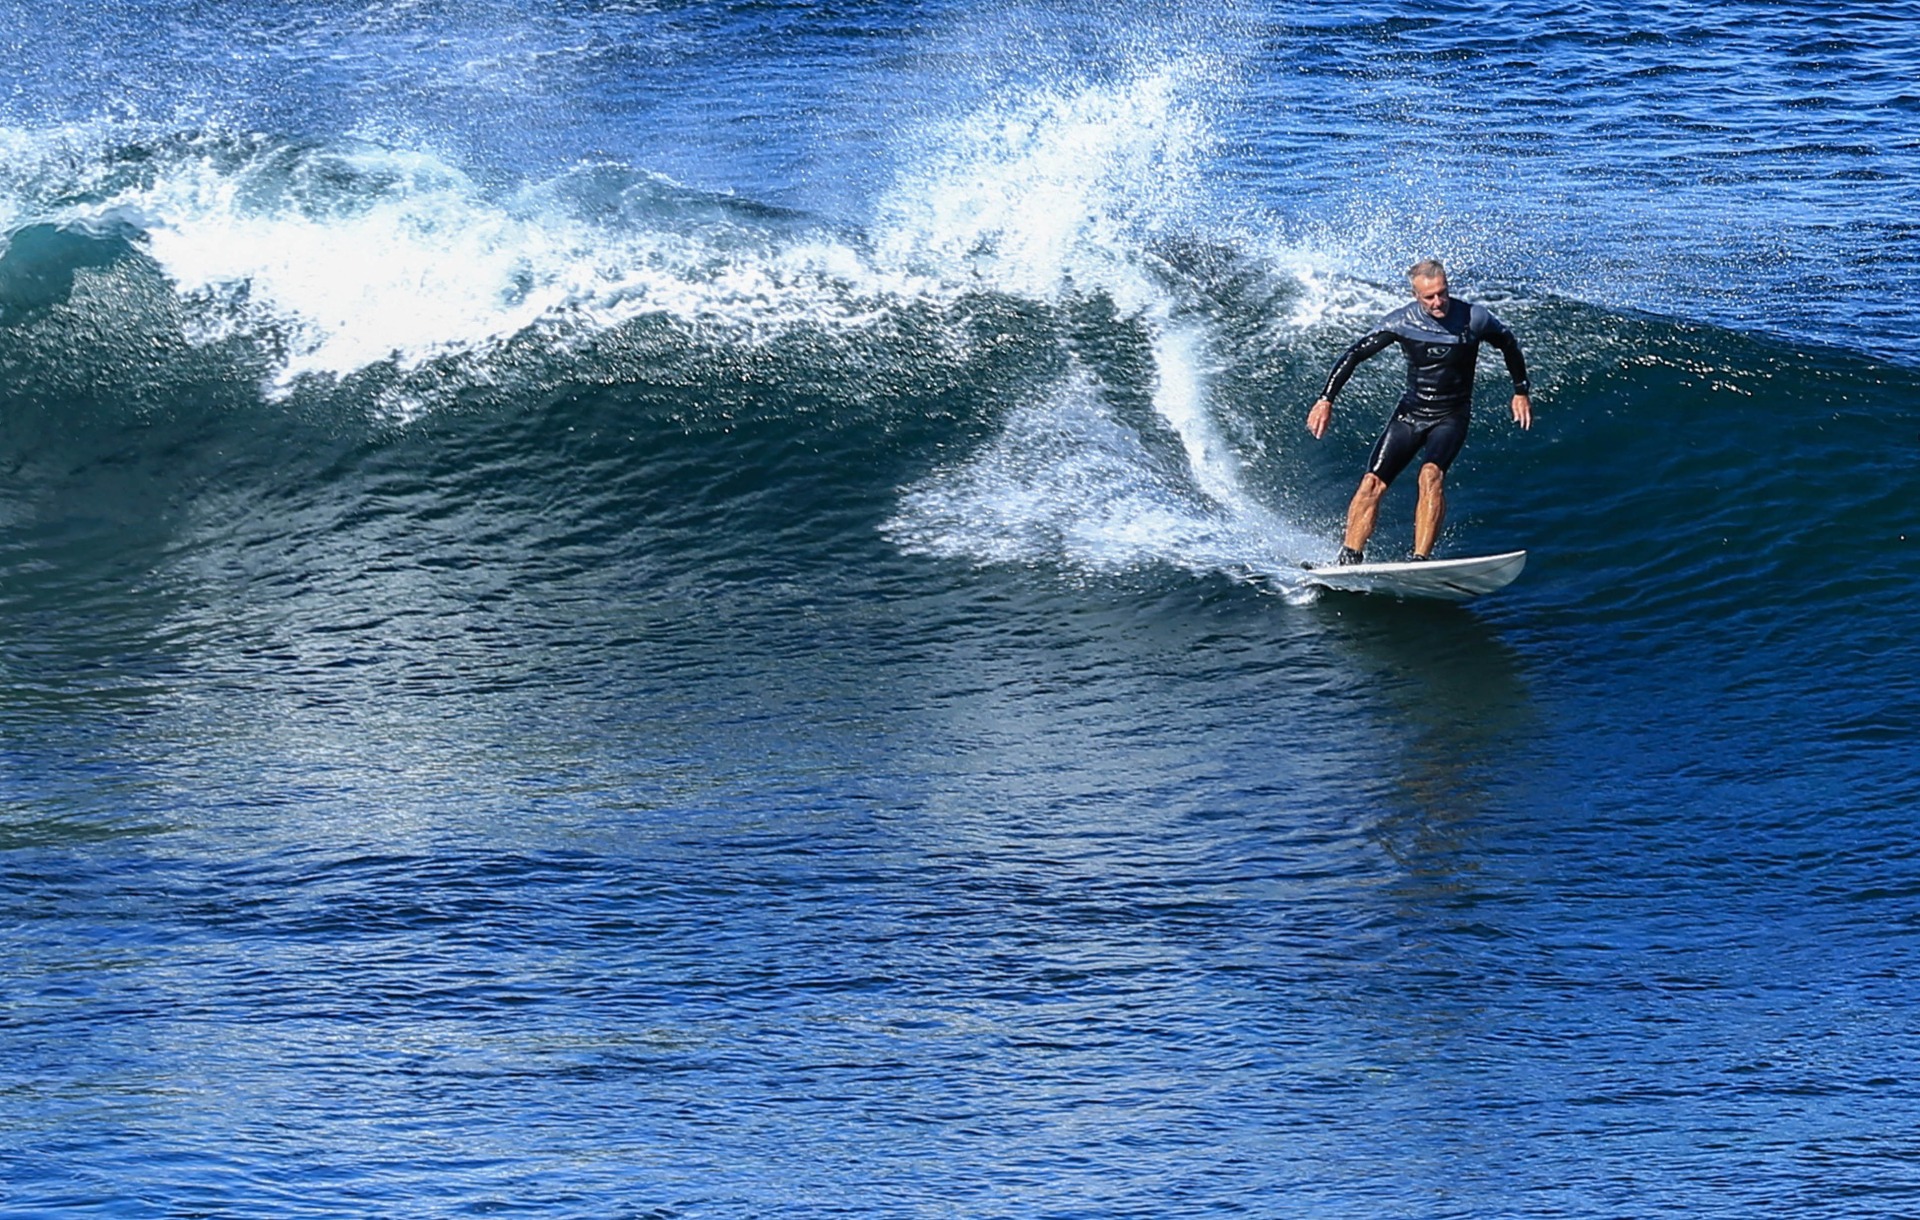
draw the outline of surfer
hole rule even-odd
[[[1389,486],[1418,453],[1424,458],[1419,473],[1413,558],[1429,560],[1444,517],[1444,475],[1463,445],[1471,413],[1472,391],[1479,345],[1490,342],[1501,351],[1513,383],[1512,418],[1523,429],[1531,428],[1530,386],[1519,340],[1488,308],[1451,298],[1445,269],[1437,259],[1425,259],[1407,270],[1415,301],[1387,315],[1375,329],[1350,345],[1335,363],[1322,394],[1309,411],[1306,427],[1316,439],[1323,437],[1332,419],[1333,401],[1359,364],[1398,342],[1407,360],[1407,387],[1372,450],[1365,472],[1349,506],[1340,564],[1359,564],[1376,523],[1379,501]]]

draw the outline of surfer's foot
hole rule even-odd
[[[1431,554],[1410,553],[1409,557],[1409,561],[1416,562],[1421,562],[1430,561],[1432,557]]]
[[[1336,563],[1343,566],[1364,563],[1364,555],[1362,551],[1351,547],[1343,546],[1337,558]]]

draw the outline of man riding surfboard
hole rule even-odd
[[[1463,445],[1471,413],[1473,383],[1480,343],[1490,343],[1501,351],[1513,383],[1512,418],[1523,430],[1531,427],[1530,388],[1525,361],[1517,338],[1488,308],[1451,298],[1445,269],[1438,260],[1425,259],[1407,270],[1415,301],[1387,315],[1375,329],[1350,345],[1335,363],[1321,395],[1309,411],[1305,424],[1316,440],[1323,437],[1332,419],[1333,401],[1359,364],[1398,342],[1407,360],[1407,387],[1372,450],[1365,472],[1349,506],[1340,564],[1360,564],[1377,519],[1379,501],[1389,485],[1417,455],[1421,456],[1413,558],[1430,559],[1445,512],[1445,473]]]

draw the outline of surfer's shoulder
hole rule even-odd
[[[1506,326],[1492,310],[1483,304],[1471,303],[1468,307],[1468,329],[1471,334],[1480,337],[1499,334],[1509,330]]]
[[[1417,301],[1397,307],[1382,318],[1375,328],[1377,332],[1389,332],[1399,335],[1415,334],[1426,329],[1427,316]]]

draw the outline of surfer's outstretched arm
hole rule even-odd
[[[1530,429],[1532,420],[1529,377],[1526,363],[1519,341],[1512,331],[1496,320],[1494,327],[1487,336],[1488,340],[1501,351],[1514,387],[1511,407],[1513,419],[1523,430]]]
[[[1381,329],[1369,333],[1351,344],[1338,359],[1330,373],[1321,396],[1310,409],[1307,419],[1308,430],[1317,440],[1323,436],[1331,420],[1333,401],[1360,363],[1384,350],[1396,341],[1397,335],[1390,329]]]

